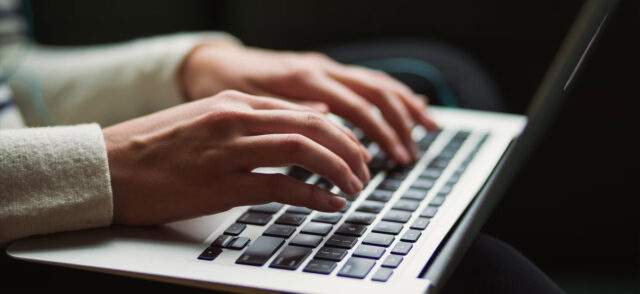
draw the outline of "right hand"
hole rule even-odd
[[[114,223],[129,225],[152,225],[224,211],[237,206],[259,204],[274,201],[324,211],[337,211],[345,205],[345,200],[325,190],[281,174],[260,174],[252,172],[255,168],[294,165],[300,165],[328,179],[349,195],[359,192],[370,177],[366,164],[371,157],[350,131],[329,121],[319,112],[307,107],[273,98],[254,96],[233,91],[225,91],[212,97],[181,105],[143,117],[121,123],[104,129],[114,200]]]

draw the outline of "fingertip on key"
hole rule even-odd
[[[397,145],[396,147],[395,145],[394,151],[399,160],[399,163],[404,164],[408,164],[411,160],[411,158],[408,152],[405,148],[405,147],[401,145]]]
[[[329,204],[331,208],[337,211],[338,210],[342,209],[346,204],[346,200],[342,198],[334,196],[332,196],[329,200]]]

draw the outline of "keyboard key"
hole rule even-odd
[[[415,164],[408,164],[410,165],[401,166],[397,165],[392,169],[388,171],[387,172],[386,178],[391,179],[400,180],[404,180],[413,169],[415,166]]]
[[[412,183],[411,187],[414,188],[425,190],[430,190],[433,186],[435,184],[434,180],[426,178],[418,178],[417,180]]]
[[[375,260],[363,258],[351,257],[347,261],[338,274],[338,276],[354,278],[363,279],[371,270],[375,264]]]
[[[305,215],[295,214],[290,214],[286,213],[282,215],[276,220],[277,225],[278,224],[287,225],[298,226],[303,223],[306,218],[306,216]]]
[[[373,232],[380,233],[396,235],[403,229],[403,225],[399,223],[389,222],[385,221],[381,221],[373,228]]]
[[[368,165],[370,172],[372,178],[376,175],[381,171],[384,170],[388,170],[392,165],[392,164],[381,151],[380,153],[375,154],[372,159],[369,163]]]
[[[350,249],[354,247],[357,242],[357,238],[355,237],[338,235],[334,234],[326,241],[325,245],[328,246],[341,248]]]
[[[427,191],[418,189],[410,188],[402,195],[403,200],[404,199],[408,199],[421,201],[422,200],[426,197],[427,193]]]
[[[353,256],[358,257],[370,258],[374,259],[378,259],[383,256],[386,250],[385,248],[376,246],[366,245],[359,245],[355,250],[353,253]]]
[[[382,220],[388,221],[401,223],[405,223],[411,218],[411,214],[410,212],[395,210],[389,210],[385,215]]]
[[[443,203],[446,197],[444,196],[437,196],[433,198],[429,204],[431,206],[441,206]]]
[[[450,176],[446,183],[446,185],[452,185],[452,186],[456,184],[459,180],[460,179],[460,175],[458,174],[457,176],[454,172],[454,174]]]
[[[433,168],[428,168],[424,171],[422,172],[420,178],[424,178],[431,179],[435,180],[439,178],[442,173],[442,171],[441,169]]]
[[[445,158],[439,156],[435,158],[428,164],[428,167],[433,168],[445,169],[448,165],[449,164],[449,160]]]
[[[290,270],[294,270],[298,268],[302,263],[310,254],[313,250],[308,248],[288,245],[278,254],[274,260],[268,267],[274,268]]]
[[[274,224],[270,226],[263,232],[263,235],[275,237],[286,238],[290,237],[296,230],[296,227],[284,225],[276,224]]]
[[[306,181],[312,174],[311,172],[301,167],[297,166],[292,166],[289,171],[288,175],[300,181]]]
[[[377,215],[369,213],[361,212],[353,212],[346,220],[346,222],[353,223],[368,225],[372,223],[375,219]]]
[[[306,272],[322,274],[328,275],[329,274],[336,268],[337,264],[336,262],[328,260],[316,259],[312,259],[307,265],[304,269],[304,272]]]
[[[426,151],[436,139],[439,133],[440,132],[432,132],[427,134],[420,139],[417,144],[420,149],[424,151]]]
[[[250,240],[249,238],[243,237],[234,237],[232,241],[228,244],[227,248],[229,249],[236,250],[241,250],[249,244]]]
[[[243,232],[246,227],[246,224],[239,223],[235,223],[231,225],[224,231],[224,234],[228,235],[237,236]]]
[[[198,257],[198,259],[202,260],[206,260],[209,261],[214,260],[217,256],[221,254],[223,250],[221,248],[215,247],[207,247]]]
[[[270,222],[272,218],[272,214],[253,212],[246,212],[236,221],[240,223],[241,223],[257,225],[263,226]]]
[[[289,244],[293,245],[297,245],[299,246],[315,248],[316,247],[322,242],[323,238],[320,236],[305,234],[299,233],[301,234],[296,235],[290,242]]]
[[[420,217],[414,221],[410,228],[412,229],[419,230],[424,230],[428,225],[431,219],[423,217]]]
[[[266,204],[258,205],[250,207],[249,211],[254,212],[259,212],[273,214],[277,213],[284,205],[284,204],[279,203],[275,202],[271,202]]]
[[[349,223],[344,223],[336,230],[336,234],[359,237],[363,235],[367,228],[367,226],[366,225],[362,225]]]
[[[444,185],[444,186],[440,188],[439,194],[448,195],[453,189],[454,185]]]
[[[399,180],[389,179],[385,179],[379,186],[379,188],[384,190],[391,191],[396,191],[401,185],[403,181]]]
[[[378,213],[384,208],[384,204],[374,201],[363,201],[362,203],[356,210],[361,212]]]
[[[455,155],[457,151],[458,150],[450,149],[444,149],[439,155],[438,153],[438,157],[444,158],[448,160],[451,160]]]
[[[401,238],[401,241],[414,243],[415,242],[419,239],[422,233],[421,231],[417,230],[409,230],[405,232]]]
[[[394,204],[393,209],[399,210],[408,211],[412,212],[416,210],[420,204],[420,202],[412,200],[404,199],[400,199]]]
[[[393,270],[389,268],[379,268],[374,274],[371,279],[374,281],[381,282],[385,282],[390,278],[393,273]]]
[[[387,256],[381,265],[383,267],[395,268],[399,266],[403,260],[403,257],[399,255],[393,255],[393,254]]]
[[[342,213],[330,213],[320,212],[315,214],[312,220],[314,222],[320,222],[324,223],[335,224],[339,222],[343,215]]]
[[[429,206],[425,208],[420,215],[421,217],[432,218],[437,212],[437,207]]]
[[[297,206],[291,206],[285,211],[288,213],[296,214],[300,214],[307,215],[314,211],[313,210],[305,207]]]
[[[314,257],[314,258],[319,259],[323,259],[330,260],[338,262],[342,260],[347,254],[348,250],[340,248],[328,247],[324,247],[320,248],[319,250]]]
[[[412,249],[413,245],[412,243],[402,242],[398,242],[393,248],[391,252],[393,254],[402,255],[406,255]]]
[[[321,236],[325,236],[330,232],[333,227],[331,224],[319,223],[313,222],[309,222],[302,228],[301,232],[307,234],[317,235]]]
[[[395,239],[393,235],[377,233],[369,233],[365,238],[362,243],[365,244],[378,246],[387,247],[391,245]]]
[[[232,241],[233,237],[228,235],[220,235],[212,242],[211,247],[219,247],[223,248],[228,246],[228,244]]]
[[[242,255],[236,260],[236,263],[249,265],[260,266],[264,265],[269,258],[283,245],[284,239],[280,238],[265,236],[259,236],[256,240],[252,242]]]
[[[379,190],[374,190],[367,199],[367,200],[383,202],[387,202],[391,199],[393,195],[393,191]]]

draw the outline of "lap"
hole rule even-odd
[[[556,284],[537,267],[523,255],[508,244],[489,236],[480,234],[446,284],[442,292],[447,294],[454,293],[492,293],[496,294],[507,293],[564,293]]]

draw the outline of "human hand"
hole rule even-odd
[[[205,44],[195,48],[185,61],[181,75],[186,94],[191,100],[214,94],[225,89],[234,89],[249,93],[314,103],[350,121],[363,130],[366,135],[378,143],[386,153],[399,162],[405,164],[416,158],[417,149],[411,137],[411,130],[416,121],[430,130],[437,130],[437,125],[425,113],[425,101],[406,86],[382,72],[360,67],[340,64],[319,53],[307,53],[279,52],[238,46],[218,47]],[[380,109],[383,119],[373,114],[372,108]]]
[[[114,198],[114,223],[130,225],[151,225],[224,211],[236,206],[265,203],[273,201],[306,207],[322,211],[337,211],[345,205],[345,200],[316,186],[303,183],[287,176],[252,173],[253,169],[260,167],[299,165],[328,179],[349,195],[359,192],[370,177],[366,164],[370,159],[368,153],[349,130],[331,122],[318,112],[308,107],[272,98],[254,96],[234,91],[224,91],[216,95],[112,126],[103,130],[106,144]]]

